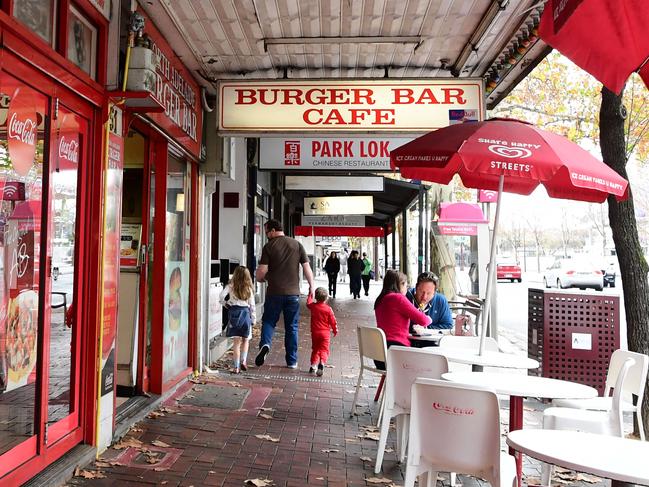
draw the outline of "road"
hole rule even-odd
[[[544,289],[541,275],[530,273],[523,275],[523,281],[520,283],[516,282],[512,283],[505,281],[499,281],[497,284],[497,301],[498,305],[497,316],[500,331],[501,330],[512,333],[521,339],[527,341],[527,321],[528,299],[528,289],[533,288]],[[597,291],[591,290],[581,291],[577,289],[571,290],[578,293],[615,295],[620,296],[622,291],[620,282],[618,281],[615,288],[606,288],[602,291]],[[621,303],[620,320],[623,326],[625,323],[623,305]],[[551,291],[557,291],[553,287]]]

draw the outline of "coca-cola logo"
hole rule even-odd
[[[32,91],[22,87],[16,90],[11,99],[7,116],[7,141],[9,154],[14,171],[21,176],[26,176],[33,166],[36,154],[36,149],[38,130],[38,117],[35,102],[40,98]]]
[[[24,120],[20,120],[17,114],[13,113],[11,116],[8,129],[8,138],[18,140],[29,145],[35,145],[36,139],[36,131],[37,125],[36,121],[28,118]]]
[[[475,414],[474,409],[470,408],[464,408],[450,405],[442,404],[438,402],[434,402],[432,405],[433,409],[448,414],[462,416],[470,416]]]
[[[70,140],[66,139],[65,137],[61,137],[59,144],[58,152],[59,158],[65,159],[73,163],[78,163],[79,159],[79,145],[78,141],[74,139]]]

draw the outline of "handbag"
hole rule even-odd
[[[370,270],[369,273],[370,279],[373,280],[375,279],[375,274],[374,270]]]

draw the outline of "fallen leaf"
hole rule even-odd
[[[274,410],[276,409],[272,408],[259,407],[258,410],[266,412],[271,412],[276,411]]]
[[[392,448],[385,448],[384,452],[386,453],[390,453],[394,452],[394,449]]]
[[[322,449],[321,452],[326,453],[336,453],[340,451],[341,450],[335,449]]]
[[[393,482],[391,479],[385,478],[372,477],[368,478],[366,476],[365,480],[367,483],[374,484],[393,484]]]
[[[273,417],[269,415],[262,413],[257,416],[264,419],[273,419]]]
[[[234,411],[239,412],[247,412],[247,409],[243,408],[239,408],[241,409],[237,409]]]
[[[155,467],[153,470],[157,472],[164,471],[168,470],[168,467]]]
[[[153,411],[149,413],[148,418],[154,419],[160,417],[164,417],[165,415],[164,413],[157,411]]]
[[[523,476],[523,481],[524,485],[525,483],[529,486],[540,486],[542,485],[540,477]]]
[[[258,435],[260,434],[254,436],[259,439],[266,440],[273,442],[277,442],[281,441],[277,438],[274,438],[269,435]]]
[[[158,447],[165,448],[170,447],[170,445],[162,441],[158,440],[154,440],[150,443],[153,445]]]
[[[324,477],[317,477],[316,480],[324,480]]]
[[[363,456],[359,458],[361,459],[360,460],[364,462],[372,462],[372,458],[371,457]]]
[[[76,470],[75,468],[75,476],[77,476],[88,479],[99,479],[106,478],[106,477],[103,473],[99,472],[84,470],[79,470],[78,466]]]
[[[275,483],[272,480],[268,479],[262,479],[257,478],[253,479],[249,479],[245,480],[245,485],[251,485],[255,487],[266,487],[271,486]]]
[[[361,429],[367,432],[378,432],[380,431],[378,427],[371,425],[367,426],[360,426],[360,430]]]
[[[113,445],[113,448],[118,450],[127,448],[131,447],[136,448],[141,448],[144,444],[139,440],[132,438],[127,438],[129,439],[124,439],[121,441]]]
[[[359,443],[359,440],[355,438],[346,438],[345,441],[349,443]]]
[[[355,374],[345,374],[341,376],[344,378],[355,378],[358,376]]]
[[[578,473],[577,476],[576,480],[579,481],[583,481],[589,483],[598,483],[602,480],[598,477],[580,473]]]
[[[356,436],[362,439],[369,439],[375,441],[379,441],[380,437],[380,435],[379,433],[375,433],[367,432],[369,433],[361,434],[360,434]]]
[[[95,461],[95,466],[99,468],[106,468],[111,467],[111,464],[107,462],[97,460],[99,461]]]
[[[237,382],[229,381],[228,384],[233,387],[241,387],[241,385]]]
[[[169,482],[165,480],[166,481],[162,481],[161,484],[161,485],[165,485]]]
[[[355,393],[355,390],[345,390],[346,393]]]
[[[324,367],[327,368],[335,368],[335,366],[333,365],[325,364]]]

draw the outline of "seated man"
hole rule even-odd
[[[409,289],[406,295],[407,299],[416,307],[431,318],[431,324],[426,328],[433,329],[451,329],[453,325],[451,313],[446,297],[442,294],[436,292],[438,282],[438,278],[431,272],[423,272],[418,276],[415,288]],[[432,342],[412,341],[413,346],[431,346]],[[412,331],[413,322],[410,326]]]

